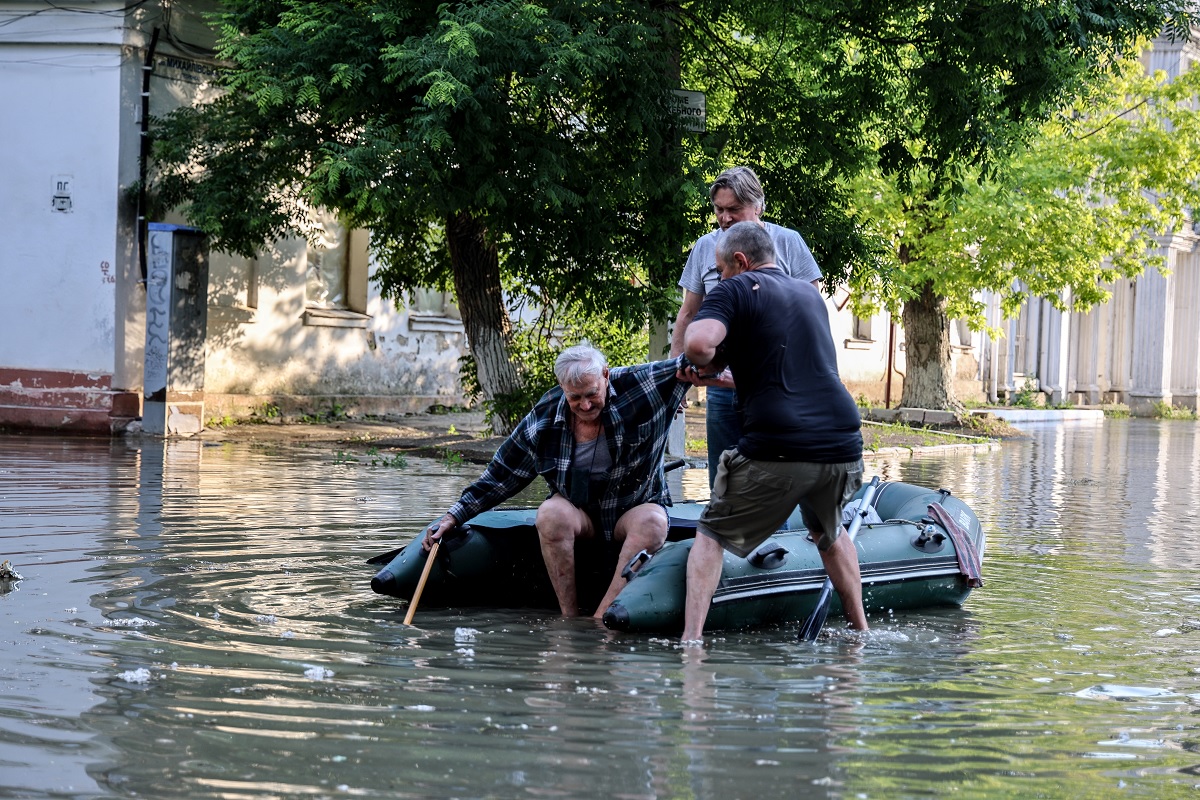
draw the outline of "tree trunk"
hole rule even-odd
[[[945,299],[935,293],[932,284],[928,282],[921,286],[918,295],[904,304],[902,315],[906,347],[906,369],[900,406],[904,407],[945,410],[961,413],[962,408],[954,394],[949,325]]]
[[[488,401],[519,391],[520,381],[510,356],[512,326],[503,299],[497,249],[488,239],[486,229],[471,214],[459,213],[447,219],[447,238],[456,295],[467,338],[468,348],[475,361],[479,386]],[[496,404],[491,420],[493,431],[498,435],[508,435],[518,420],[509,418],[504,413],[505,404]]]

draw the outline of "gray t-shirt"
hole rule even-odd
[[[768,222],[764,222],[765,229],[771,237],[776,249],[776,264],[792,277],[808,282],[819,279],[822,274],[808,246],[796,231]],[[719,228],[699,238],[693,246],[678,284],[683,289],[702,296],[706,295],[719,281],[719,272],[716,265],[715,250],[716,244],[723,231]]]

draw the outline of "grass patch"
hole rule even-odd
[[[1103,404],[1101,408],[1103,413],[1106,418],[1123,419],[1131,418],[1131,414],[1129,406],[1123,403],[1111,403],[1107,404]]]
[[[350,417],[345,407],[338,403],[334,402],[326,409],[310,413],[304,413],[299,418],[299,422],[303,424],[319,424],[331,422],[345,421]]]
[[[1195,410],[1182,406],[1178,406],[1161,401],[1156,401],[1153,406],[1152,416],[1157,419],[1176,420],[1185,420],[1194,421],[1198,418]]]
[[[248,424],[269,424],[282,422],[282,413],[278,405],[265,402],[252,408],[250,416],[245,422]]]
[[[861,423],[865,449],[874,452],[886,447],[910,448],[969,443],[973,444],[980,443],[982,437],[954,432],[941,431],[935,428],[916,427],[901,423],[885,423],[865,420]]]
[[[407,459],[403,453],[397,453],[390,455],[383,453],[376,447],[369,447],[365,454],[368,459],[367,463],[371,466],[378,466],[402,469],[407,468],[408,464]]]

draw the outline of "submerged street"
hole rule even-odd
[[[0,796],[19,798],[627,797],[646,798],[924,797],[947,791],[962,797],[1194,797],[1200,784],[1200,582],[1200,433],[1193,423],[1129,419],[1042,425],[996,450],[868,460],[867,474],[951,491],[975,509],[987,536],[983,578],[963,608],[873,618],[867,637],[840,632],[834,619],[816,645],[797,643],[794,627],[719,634],[703,649],[680,650],[670,638],[614,633],[589,620],[563,620],[549,614],[425,608],[405,627],[403,603],[371,593],[368,557],[405,543],[449,505],[482,468],[450,459],[409,457],[403,464],[339,452],[334,445],[0,436],[0,554],[24,579],[0,582]],[[704,469],[672,474],[673,495],[702,500],[708,493]],[[513,504],[534,504],[544,493],[536,484]]]

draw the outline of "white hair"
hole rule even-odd
[[[557,358],[555,362],[554,371],[559,382],[562,386],[577,384],[587,377],[602,377],[607,364],[607,358],[586,339],[564,350]]]

